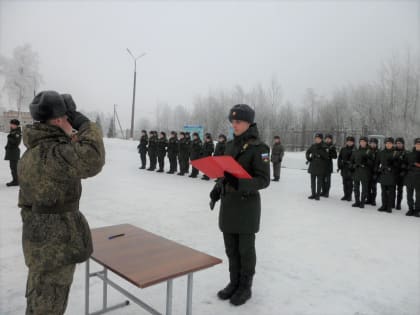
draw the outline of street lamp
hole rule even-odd
[[[131,51],[127,48],[127,52],[130,54],[133,59],[134,63],[134,75],[133,94],[132,108],[131,121],[131,127],[130,136],[133,140],[134,126],[134,121],[135,103],[136,85],[136,61],[140,58],[147,54],[145,53],[143,53],[136,57],[133,55]]]

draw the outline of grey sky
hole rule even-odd
[[[133,63],[126,51],[127,46],[136,54],[147,53],[138,63],[137,107],[136,121],[142,114],[154,118],[154,109],[158,101],[190,106],[195,95],[206,95],[210,89],[230,88],[237,84],[249,89],[257,83],[267,84],[274,74],[283,88],[284,98],[300,105],[306,88],[312,87],[320,94],[329,95],[334,88],[375,78],[381,61],[388,60],[394,53],[402,53],[409,47],[414,53],[419,51],[419,26],[420,6],[418,1],[218,1],[211,2],[155,1],[0,1],[0,54],[10,56],[14,47],[29,42],[39,54],[44,85],[40,88],[72,93],[77,103],[88,110],[112,111],[112,106],[116,102],[124,127],[129,127],[129,116],[131,110]]]

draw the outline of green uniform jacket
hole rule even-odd
[[[308,170],[309,173],[313,175],[320,176],[325,176],[327,172],[327,163],[329,156],[323,143],[318,143],[320,144],[312,144],[310,148],[306,151],[306,159],[310,162]]]
[[[147,150],[148,148],[149,155],[152,154],[152,155],[157,154],[157,147],[158,137],[156,136],[151,136],[149,139],[148,146]]]
[[[50,270],[66,265],[86,261],[92,252],[92,243],[90,231],[87,221],[79,209],[79,202],[82,190],[81,179],[91,177],[100,172],[105,162],[105,153],[101,131],[96,124],[90,122],[82,125],[77,135],[78,140],[73,141],[58,127],[40,123],[29,125],[25,128],[23,139],[27,150],[23,155],[18,167],[19,182],[20,182],[19,205],[23,222],[22,241],[25,260],[26,265],[33,270],[43,271]]]
[[[271,162],[276,163],[281,163],[284,155],[284,149],[283,145],[279,143],[275,143],[272,147],[271,158]]]
[[[195,139],[191,141],[193,142],[192,143],[191,150],[190,159],[193,160],[200,158],[202,153],[202,141],[199,139]]]
[[[11,130],[7,137],[7,143],[5,147],[6,152],[5,155],[5,160],[19,160],[20,158],[20,151],[19,146],[21,142],[22,136],[20,127],[19,127],[15,129],[11,129]]]
[[[352,175],[352,171],[353,171],[351,163],[351,157],[356,147],[352,146],[347,146],[347,145],[342,148],[341,149],[338,158],[337,165],[338,163],[338,168],[341,172],[341,176],[344,177],[351,177]]]
[[[420,151],[416,151],[414,147],[413,151],[407,153],[405,156],[404,166],[405,166],[407,174],[404,180],[404,184],[410,187],[415,187],[416,189],[420,189],[420,167],[415,165],[415,163],[419,163],[420,165]]]
[[[219,226],[222,232],[227,233],[254,233],[258,232],[260,227],[261,205],[259,190],[269,186],[270,180],[269,146],[259,140],[258,131],[256,124],[252,124],[248,130],[243,134],[226,143],[226,148],[225,155],[231,155],[252,177],[252,179],[239,179],[238,191],[227,183],[221,180],[215,185],[221,185],[221,203],[219,217]]]
[[[148,136],[146,135],[142,135],[140,139],[139,145],[137,146],[139,154],[140,153],[145,153],[147,152]]]
[[[328,154],[327,165],[327,174],[329,174],[333,173],[333,159],[337,159],[337,151],[335,145],[331,143],[332,144],[329,144],[325,143],[326,150]]]
[[[189,139],[183,138],[179,140],[179,157],[181,158],[188,159],[190,155],[191,147],[191,140]]]
[[[170,137],[168,141],[168,146],[167,150],[168,154],[168,157],[176,157],[178,154],[179,147],[178,140],[176,137]]]
[[[372,175],[372,166],[374,163],[374,158],[373,154],[371,150],[367,148],[360,148],[352,152],[351,161],[352,167],[354,171],[353,174],[353,180],[357,181],[361,181],[368,182]]]
[[[396,178],[398,170],[396,166],[396,160],[397,154],[394,149],[389,150],[385,148],[379,154],[379,170],[380,174],[379,181],[382,185],[396,185]]]
[[[168,142],[166,138],[159,138],[157,141],[157,154],[160,158],[165,157],[167,149],[168,143]]]

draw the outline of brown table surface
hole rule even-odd
[[[173,278],[213,266],[222,262],[220,259],[195,250],[159,236],[129,224],[118,225],[92,229],[92,234],[94,251],[91,258],[138,287],[144,288],[164,281]],[[109,240],[109,236],[116,235],[122,233],[126,235]]]

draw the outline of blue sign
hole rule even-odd
[[[196,132],[198,133],[201,140],[203,141],[204,137],[204,128],[200,125],[184,125],[184,132],[189,132],[192,136],[192,133]]]

